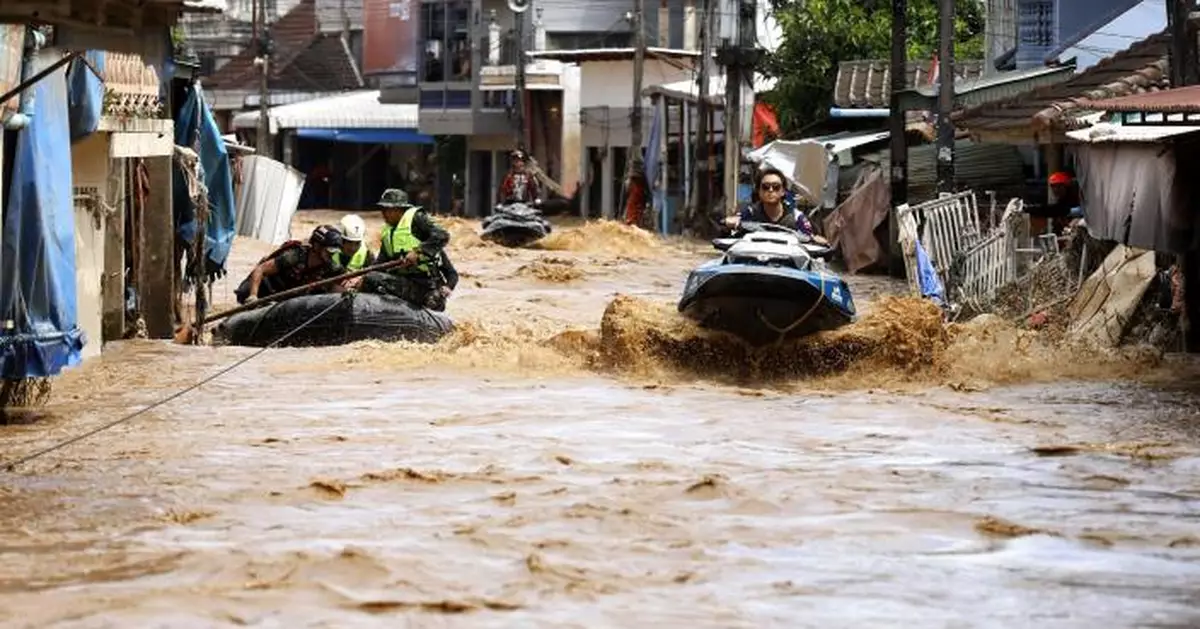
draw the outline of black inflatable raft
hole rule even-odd
[[[483,220],[481,236],[483,240],[509,247],[524,247],[543,238],[552,231],[551,224],[544,219],[540,211],[534,207],[523,203],[511,203],[496,207],[492,214]]]
[[[221,344],[260,347],[269,345],[336,303],[332,310],[290,337],[279,345],[296,347],[340,345],[362,340],[409,341],[433,343],[454,329],[453,321],[445,314],[415,307],[403,300],[392,296],[364,293],[322,294],[297,297],[269,306],[234,315],[219,324],[214,331],[214,342]]]

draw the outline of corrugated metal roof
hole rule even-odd
[[[273,134],[279,129],[313,128],[332,129],[336,128],[373,129],[418,129],[418,105],[381,103],[379,90],[356,92],[271,108],[268,115]],[[243,112],[234,117],[233,124],[236,129],[247,129],[256,127],[258,120],[258,111]]]
[[[1142,125],[1126,126],[1107,123],[1099,123],[1090,128],[1068,132],[1067,136],[1075,140],[1088,143],[1154,143],[1168,138],[1200,132],[1200,126],[1162,126]]]
[[[883,108],[889,106],[891,89],[890,76],[890,62],[886,60],[854,60],[842,62],[839,67],[834,89],[834,105],[839,108]],[[909,61],[906,66],[906,85],[908,89],[913,89],[929,83],[932,60]],[[977,77],[983,73],[983,64],[979,61],[959,61],[954,64],[954,72],[958,79]]]
[[[956,80],[954,86],[956,107],[972,107],[996,100],[1007,99],[1030,90],[1055,84],[1069,79],[1074,73],[1074,66],[1043,67]],[[932,108],[938,92],[937,86],[926,86],[908,90],[901,95],[903,105],[910,109],[925,108]]]
[[[1170,113],[1200,113],[1200,86],[1189,86],[1167,90],[1139,94],[1118,98],[1091,101],[1087,104],[1089,108],[1113,112]]]
[[[632,60],[635,54],[635,48],[611,48],[607,49],[546,50],[531,51],[526,54],[531,58],[557,60],[565,62],[574,62]],[[696,51],[682,50],[654,47],[646,47],[647,54],[660,57],[679,58],[698,58],[702,55]]]
[[[1005,100],[997,101],[970,108],[953,118],[956,126],[973,131],[1000,131],[1046,129],[1071,129],[1071,123],[1079,119],[1074,115],[1090,108],[1085,99],[1098,99],[1158,90],[1168,83],[1168,56],[1170,41],[1169,34],[1161,33],[1140,41],[1067,80],[1032,90]]]

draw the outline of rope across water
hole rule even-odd
[[[88,431],[3,465],[4,471],[13,471],[16,467],[71,445],[99,433],[136,418],[154,409],[164,405],[211,382],[277,346],[300,331],[317,321],[340,305],[345,298],[337,301],[266,346],[224,368],[216,373],[141,409]]]

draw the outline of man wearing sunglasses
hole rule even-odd
[[[756,189],[758,201],[745,206],[737,216],[730,216],[725,219],[725,225],[732,230],[736,230],[739,224],[743,221],[774,224],[789,228],[808,236],[816,243],[823,244],[827,242],[823,237],[814,234],[811,223],[799,208],[789,208],[784,202],[786,191],[785,179],[782,172],[772,167],[768,167],[758,171]]]

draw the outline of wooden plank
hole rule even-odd
[[[172,181],[171,158],[167,157],[144,158],[148,174],[149,190],[141,217],[142,222],[138,245],[141,252],[138,273],[139,307],[150,338],[172,339],[175,319],[174,306],[175,301],[174,226],[172,206]]]
[[[113,210],[108,218],[104,244],[104,274],[102,284],[102,327],[103,343],[123,338],[125,329],[125,248],[126,198],[125,190],[127,161],[123,159],[110,159],[106,204]]]

